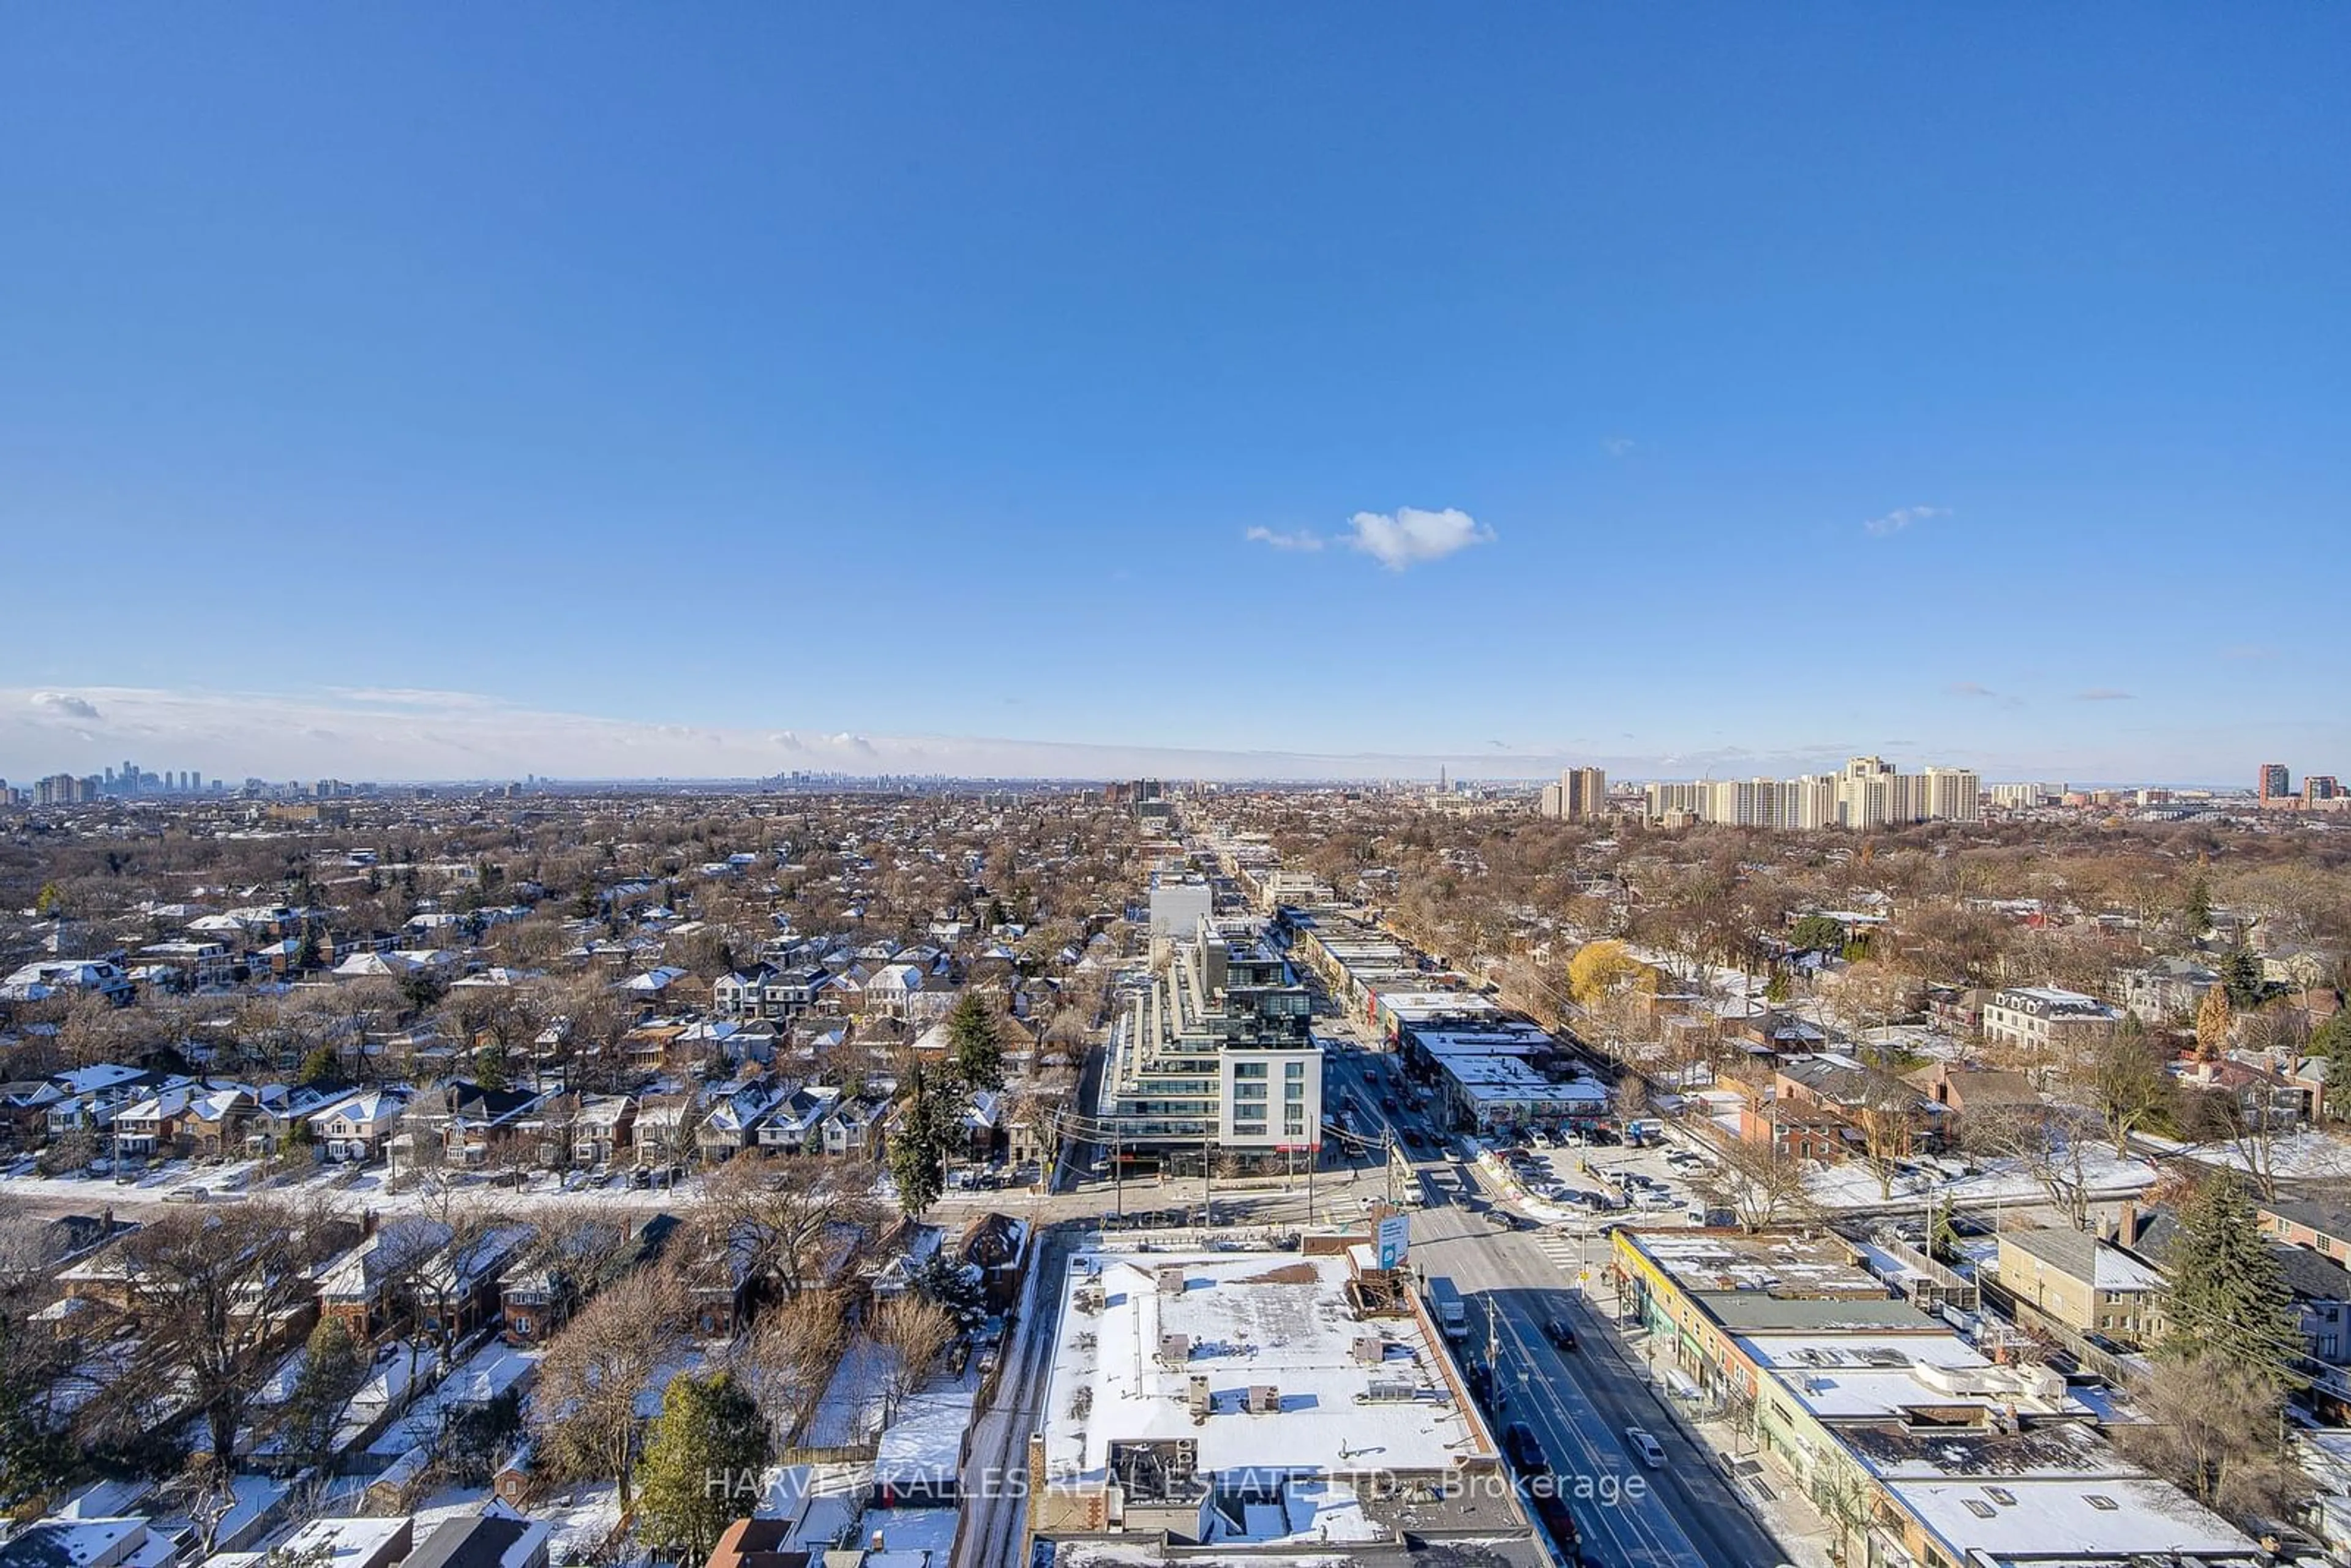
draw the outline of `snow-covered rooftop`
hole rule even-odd
[[[1889,1490],[1941,1541],[1955,1561],[1991,1563],[2056,1559],[2083,1563],[2182,1557],[2255,1559],[2256,1543],[2177,1489],[2154,1479],[2014,1479],[1992,1482],[1895,1482]]]
[[[1113,1441],[1145,1438],[1195,1440],[1199,1474],[1247,1469],[1291,1473],[1363,1470],[1440,1470],[1483,1452],[1483,1429],[1453,1403],[1439,1368],[1443,1352],[1429,1344],[1416,1318],[1359,1319],[1347,1298],[1350,1266],[1344,1255],[1306,1256],[1283,1252],[1133,1253],[1102,1249],[1073,1260],[1068,1302],[1060,1319],[1045,1426],[1047,1470],[1059,1478],[1102,1471]],[[1191,1379],[1206,1378],[1211,1413],[1196,1423],[1190,1406]],[[1252,1386],[1276,1390],[1277,1406],[1251,1414],[1245,1406]],[[1414,1386],[1416,1397],[1369,1399],[1373,1385]],[[1385,1343],[1376,1364],[1358,1360],[1357,1342],[1376,1337]]]

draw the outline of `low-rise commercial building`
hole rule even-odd
[[[1328,1542],[1356,1562],[1402,1561],[1406,1528],[1420,1541],[1474,1538],[1506,1562],[1546,1562],[1510,1490],[1493,1435],[1468,1395],[1441,1336],[1403,1271],[1377,1271],[1367,1242],[1339,1250],[1150,1252],[1092,1249],[1073,1259],[1063,1293],[1040,1428],[1029,1444],[1030,1526],[1040,1540],[1116,1540],[1148,1561],[1178,1559],[1191,1547],[1258,1549],[1270,1561]]]
[[[2097,1417],[2052,1370],[1985,1353],[1923,1308],[1893,1298],[1854,1248],[1834,1237],[1625,1229],[1614,1235],[1613,1273],[1679,1384],[1746,1426],[1766,1462],[1811,1496],[1848,1539],[1839,1542],[1845,1561],[1919,1568],[2104,1568],[2145,1559],[2202,1568],[2249,1568],[2261,1560],[2258,1544],[2184,1493],[2122,1458],[2097,1430]]]
[[[1409,1069],[1435,1086],[1438,1119],[1447,1129],[1485,1135],[1515,1136],[1533,1127],[1550,1130],[1604,1118],[1611,1103],[1608,1090],[1587,1068],[1571,1059],[1552,1036],[1532,1022],[1489,1009],[1437,1013],[1400,1025],[1397,1046]]]

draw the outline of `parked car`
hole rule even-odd
[[[1644,1428],[1636,1426],[1625,1428],[1625,1436],[1628,1448],[1646,1466],[1653,1469],[1661,1468],[1666,1460],[1665,1451],[1656,1437]]]
[[[1521,1471],[1533,1472],[1548,1472],[1549,1465],[1539,1440],[1531,1427],[1524,1422],[1512,1422],[1506,1430],[1504,1439],[1505,1449],[1512,1464]]]

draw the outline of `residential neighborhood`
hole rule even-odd
[[[1550,817],[1499,796],[1175,789],[1150,781],[1010,799],[963,792],[750,798],[356,795],[332,829],[227,799],[49,814],[16,845],[32,894],[9,929],[26,957],[5,1018],[11,1386],[20,1393],[8,1473],[38,1542],[105,1524],[109,1550],[162,1564],[293,1549],[418,1555],[444,1531],[512,1521],[500,1559],[998,1563],[1259,1560],[1338,1541],[1359,1561],[1413,1562],[1440,1540],[1495,1562],[2107,1563],[2116,1549],[2220,1564],[2345,1553],[2329,1433],[2351,1416],[2351,1163],[2325,1087],[2343,1050],[2332,904],[2276,904],[2209,848],[2166,895],[2110,905],[1937,894],[1932,864],[1888,833],[1867,863],[1801,840],[1740,840],[1729,913],[1698,915],[1684,870],[1720,828]],[[2181,1398],[2272,1423],[2220,1480],[2182,1467]],[[114,959],[110,940],[197,925],[222,952],[204,982]],[[1989,881],[2038,828],[1925,825]],[[742,1455],[745,1479],[703,1507],[668,1478],[684,1452]],[[2029,1534],[1964,1504],[1981,1475],[2042,1521]],[[2251,1385],[2184,1340],[2270,1356]],[[437,956],[384,967],[400,939],[422,918]],[[234,883],[223,872],[263,854],[290,873]]]

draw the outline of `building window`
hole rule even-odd
[[[1267,1064],[1261,1061],[1235,1063],[1233,1075],[1238,1079],[1262,1079],[1268,1076]]]
[[[1285,1063],[1285,1077],[1293,1080],[1301,1080],[1305,1077],[1306,1062],[1294,1061]]]

